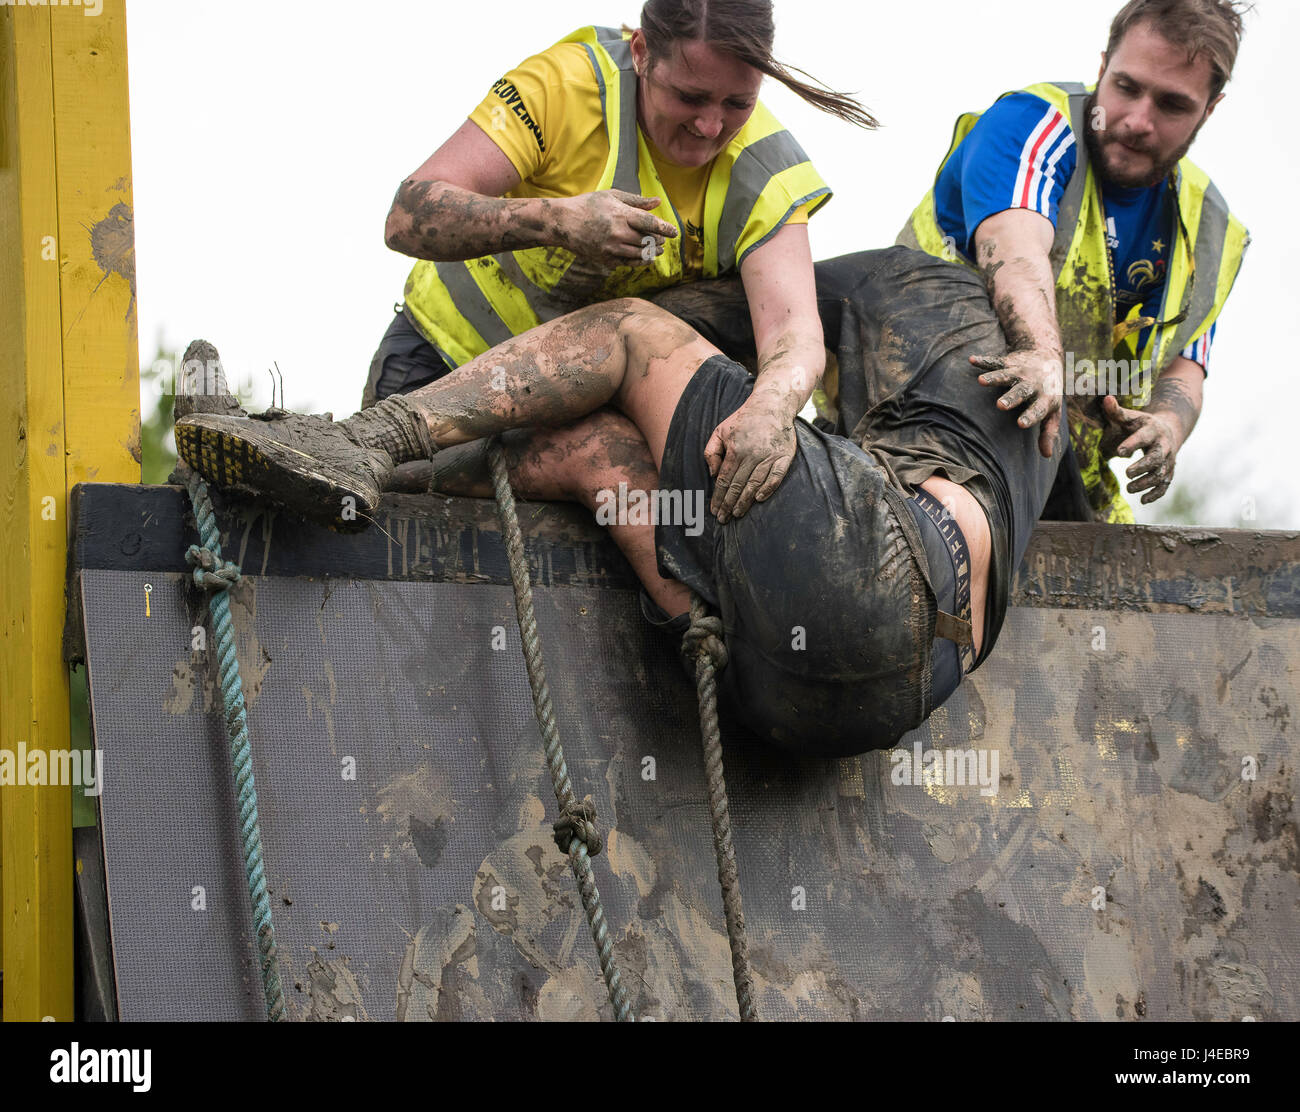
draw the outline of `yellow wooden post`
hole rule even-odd
[[[74,482],[139,482],[139,393],[124,0],[61,6],[0,6],[0,397],[0,430],[8,459],[0,471],[0,725],[0,750],[9,750],[12,776],[20,741],[30,752],[68,747],[68,688],[61,644],[67,547],[67,494]],[[73,1017],[71,825],[69,788],[0,782],[0,920],[5,1020]]]

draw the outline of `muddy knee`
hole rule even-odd
[[[493,493],[489,448],[491,438],[483,438],[438,451],[433,457],[431,489],[445,493],[484,497],[491,497]],[[512,483],[526,485],[541,472],[558,475],[554,454],[565,444],[568,427],[557,429],[528,428],[509,430],[498,435]]]
[[[657,470],[648,446],[638,428],[630,419],[614,410],[604,409],[564,429],[555,430],[555,439],[549,446],[557,458],[557,475],[576,493],[592,489],[593,485],[606,485],[611,482],[626,481],[631,485],[653,487],[657,482]]]
[[[657,471],[648,447],[634,422],[614,410],[600,410],[572,424],[556,428],[515,429],[500,435],[511,480],[521,497],[565,498],[586,502],[594,490],[623,483],[649,489],[657,484]],[[447,494],[491,498],[493,491],[486,438],[439,451],[433,458],[430,489]]]

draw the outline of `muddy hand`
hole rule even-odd
[[[659,198],[649,198],[615,189],[581,195],[565,201],[571,215],[564,245],[584,259],[609,267],[650,263],[662,252],[665,238],[677,236],[677,228],[649,212],[660,204]]]
[[[1019,428],[1028,429],[1042,422],[1039,438],[1039,451],[1046,458],[1052,457],[1060,429],[1063,381],[1061,360],[1052,352],[1037,350],[1012,352],[1000,357],[970,356],[970,363],[981,371],[979,382],[983,385],[1011,388],[997,401],[998,408],[1008,412],[1026,403],[1031,403],[1018,420]]]
[[[779,402],[760,399],[755,395],[715,429],[705,448],[705,460],[716,481],[710,508],[722,525],[733,517],[743,516],[755,501],[764,501],[777,489],[794,458],[796,447],[793,419],[786,415]]]
[[[1126,475],[1131,481],[1127,488],[1129,494],[1145,493],[1140,501],[1145,505],[1156,501],[1166,494],[1173,480],[1176,455],[1181,445],[1172,421],[1164,413],[1125,409],[1112,395],[1102,398],[1103,411],[1108,423],[1101,447],[1104,459],[1111,455],[1127,458],[1140,449],[1143,453],[1142,457],[1126,469]]]

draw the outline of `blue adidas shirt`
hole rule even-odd
[[[975,258],[974,235],[983,220],[1009,209],[1027,209],[1040,213],[1056,225],[1059,203],[1078,164],[1078,141],[1065,116],[1040,97],[1017,92],[996,102],[981,118],[954,153],[935,185],[936,216],[941,230],[969,260]],[[1145,305],[1148,315],[1158,314],[1173,246],[1174,215],[1165,183],[1150,188],[1124,189],[1104,185],[1102,190],[1108,225],[1108,241],[1113,252],[1119,319],[1125,319],[1133,305]],[[1217,325],[1182,353],[1206,371]]]

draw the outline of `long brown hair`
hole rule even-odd
[[[869,129],[876,129],[880,124],[863,106],[846,94],[835,92],[804,71],[778,62],[772,56],[774,36],[773,6],[770,0],[647,0],[642,10],[640,23],[648,49],[650,69],[659,60],[670,56],[677,41],[702,41],[777,80],[808,103],[845,121]],[[802,74],[809,82],[801,81],[793,74]]]

